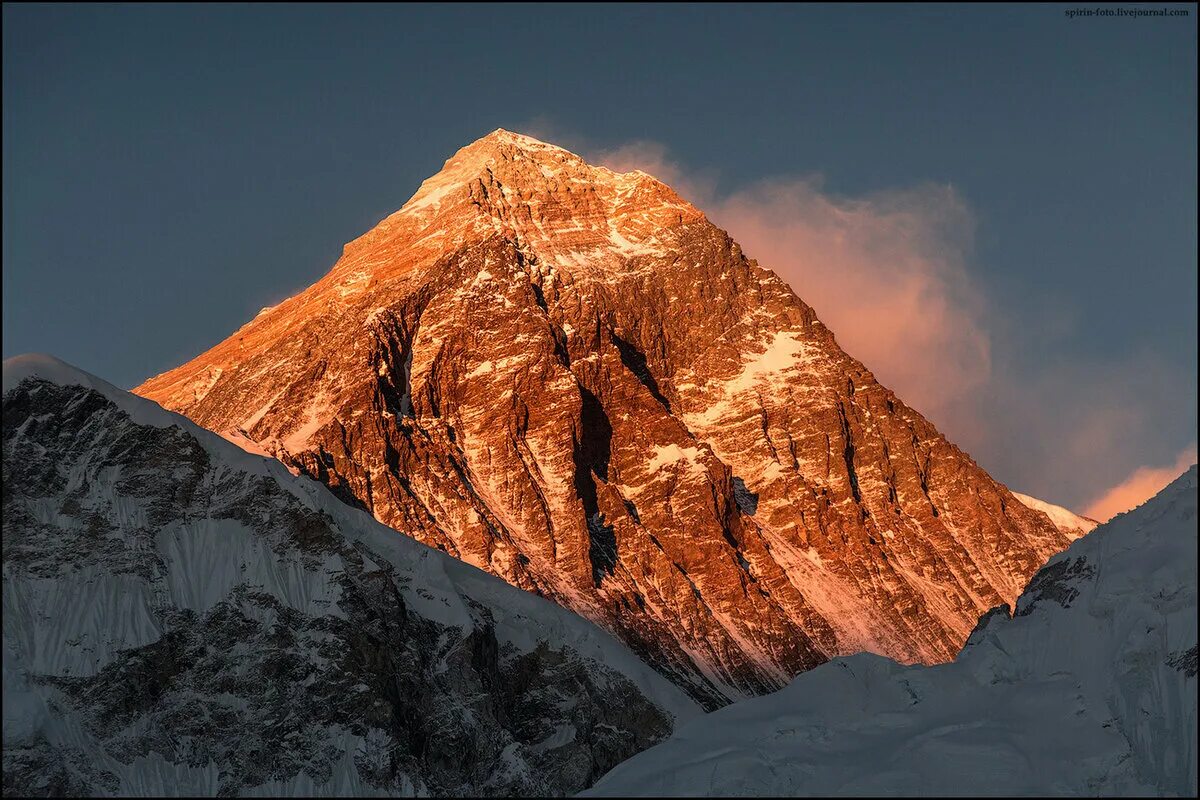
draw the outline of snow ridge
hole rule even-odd
[[[699,712],[694,703],[605,632],[572,613],[408,538],[335,499],[321,483],[291,474],[280,462],[254,455],[180,417],[48,356],[24,356],[4,361],[4,459],[3,732],[6,793],[154,795],[236,793],[361,794],[560,794],[588,786],[598,763],[628,755]],[[428,756],[473,747],[473,759],[443,762]]]

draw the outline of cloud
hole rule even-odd
[[[638,168],[666,182],[731,234],[747,254],[783,277],[835,334],[840,344],[1000,480],[1023,491],[1066,506],[1108,509],[1125,502],[1135,505],[1166,484],[1147,472],[1134,482],[1137,465],[1163,463],[1194,435],[1177,399],[1189,396],[1188,376],[1178,374],[1152,352],[1092,357],[1067,354],[1077,309],[1030,291],[1018,307],[1002,307],[978,282],[972,261],[976,216],[956,188],[934,183],[846,198],[825,190],[821,176],[779,176],[722,194],[715,174],[684,169],[660,143],[642,140],[602,151],[566,136],[567,146],[616,171]],[[1125,488],[1107,505],[1099,506],[1097,487]],[[562,134],[543,125],[540,130],[554,141],[564,141]]]
[[[1113,516],[1136,507],[1157,493],[1197,461],[1197,447],[1194,443],[1179,453],[1174,463],[1168,466],[1157,467],[1143,466],[1136,469],[1122,482],[1102,493],[1085,508],[1084,515],[1103,522],[1110,520]]]
[[[968,402],[980,424],[961,442],[987,470],[1013,488],[1082,511],[1106,488],[1122,483],[1138,466],[1173,462],[1182,444],[1194,438],[1194,420],[1182,402],[1190,393],[1187,376],[1154,353],[1142,351],[1084,357],[1067,352],[1046,337],[1032,337],[1032,345],[1008,332],[992,335],[997,356],[991,381]]]
[[[620,172],[638,168],[658,177],[703,210],[740,243],[747,254],[781,275],[835,333],[841,345],[871,368],[886,385],[903,388],[902,396],[920,410],[942,420],[962,414],[962,399],[986,384],[991,372],[991,344],[982,324],[987,306],[964,266],[972,244],[975,219],[954,188],[930,184],[900,191],[881,192],[862,198],[840,198],[823,191],[820,177],[767,180],[723,197],[717,196],[713,175],[691,176],[668,158],[664,146],[640,140],[593,156],[602,164]]]
[[[826,195],[816,180],[773,180],[733,194],[715,207],[711,218],[731,232],[748,254],[779,273],[835,333],[841,345],[871,368],[883,383],[903,388],[906,400],[936,418],[947,419],[960,400],[978,390],[991,377],[991,342],[982,322],[987,307],[963,266],[965,253],[969,250],[973,218],[957,193],[949,187],[925,186],[850,200]]]
[[[590,151],[588,160],[602,165],[617,172],[625,172],[638,169],[651,175],[670,186],[685,199],[709,213],[716,202],[716,185],[715,174],[683,169],[680,165],[669,157],[666,147],[659,143],[646,140],[635,140],[611,149]]]

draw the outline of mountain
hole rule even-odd
[[[708,707],[783,687],[794,675],[834,656],[867,650],[907,662],[933,663],[953,658],[981,612],[1014,599],[1033,572],[1071,541],[1045,514],[1029,509],[843,351],[812,309],[672,189],[643,172],[614,173],[536,139],[499,130],[458,151],[400,210],[351,243],[329,273],[308,289],[261,313],[218,346],[134,390],[204,426],[274,455],[394,529],[561,604],[604,626]]]
[[[561,608],[402,536],[337,500],[320,483],[290,474],[278,461],[248,454],[187,420],[48,357],[24,357],[3,362],[3,790],[5,796],[84,795],[564,795],[583,789],[615,764],[667,735],[677,723],[700,713],[694,702],[594,625]]]
[[[1194,466],[1150,501],[1100,527],[1051,560],[1030,582],[1011,617],[1006,606],[983,616],[956,662],[934,667],[908,667],[867,654],[833,661],[800,676],[779,693],[734,704],[680,728],[672,738],[620,765],[586,794],[597,796],[830,796],[1197,796],[1197,470]]]
[[[1067,509],[1018,492],[1013,492],[1014,497],[1031,509],[1045,513],[1057,528],[1072,540],[1076,539],[1088,533],[1098,526],[1099,522],[1090,518],[1076,514]]]

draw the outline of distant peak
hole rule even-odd
[[[602,263],[623,264],[629,258],[662,254],[662,232],[703,218],[703,213],[685,201],[667,185],[638,170],[621,173],[589,162],[562,147],[499,127],[456,151],[435,174],[425,180],[407,202],[373,229],[347,245],[338,273],[358,277],[360,290],[368,286],[360,277],[376,270],[364,268],[352,254],[366,253],[379,241],[419,243],[422,254],[444,253],[468,240],[499,233],[565,265],[585,261],[589,270],[598,271]],[[359,291],[345,286],[346,293]]]
[[[584,162],[581,157],[561,147],[524,134],[513,132],[502,128],[498,128],[457,151],[447,163],[447,168],[456,163],[473,161],[480,158],[489,159],[497,154],[537,161],[542,160]]]
[[[1095,520],[1075,513],[1063,507],[1017,492],[1012,492],[1013,496],[1024,505],[1029,508],[1046,514],[1054,525],[1063,533],[1074,539],[1089,532],[1100,524]]]
[[[620,195],[628,200],[633,189],[639,189],[638,195],[654,204],[681,207],[685,205],[668,187],[640,170],[621,173],[588,163],[586,159],[566,149],[525,134],[498,128],[456,151],[437,173],[428,178],[398,213],[415,212],[426,217],[454,195],[464,195],[469,184],[482,177],[489,181],[495,179],[505,186],[528,188],[545,184],[550,181],[611,187],[613,197]],[[687,206],[684,211],[694,214],[700,213]]]
[[[485,142],[496,142],[510,144],[520,147],[539,150],[543,149],[564,150],[562,148],[521,133],[513,132],[503,128],[498,128],[477,140],[474,144]]]

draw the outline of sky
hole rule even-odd
[[[1197,382],[1197,184],[1196,17],[1068,17],[1069,6],[598,6],[7,6],[3,7],[3,355],[46,351],[124,387],[180,364],[220,341],[258,312],[319,279],[351,240],[401,205],[456,149],[498,127],[533,134],[615,167],[639,167],[667,181],[730,231],[750,255],[783,275],[854,355],[1010,487],[1103,518],[1139,502],[1195,459]]]

